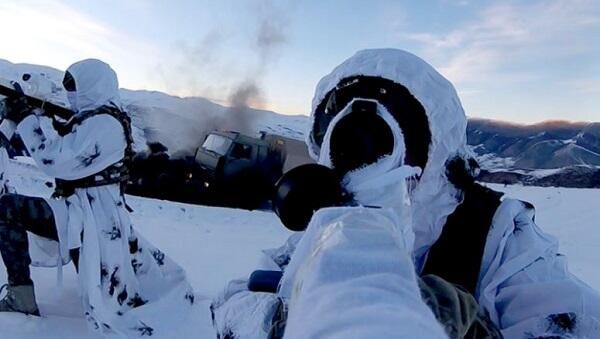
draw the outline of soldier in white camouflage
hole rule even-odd
[[[145,240],[133,227],[124,195],[124,184],[128,178],[129,162],[132,156],[132,138],[130,118],[121,105],[117,75],[109,65],[97,59],[85,59],[67,68],[63,82],[73,115],[66,123],[51,118],[53,113],[32,109],[23,96],[4,100],[3,120],[0,124],[0,141],[6,144],[17,130],[38,168],[56,181],[54,197],[40,198],[8,193],[0,197],[0,249],[8,275],[7,294],[0,302],[0,312],[16,312],[39,315],[29,269],[29,265],[60,266],[71,260],[76,264],[85,319],[91,329],[112,337],[156,336],[163,337],[182,326],[194,303],[194,295],[183,270],[163,253]],[[162,314],[171,314],[168,319]]]

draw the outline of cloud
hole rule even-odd
[[[453,30],[443,33],[417,32],[400,34],[401,40],[415,42],[422,47],[424,56],[438,66],[441,72],[456,83],[460,84],[487,81],[492,77],[508,82],[529,81],[542,75],[535,74],[527,67],[517,67],[530,63],[549,63],[568,57],[574,57],[593,52],[600,52],[598,28],[600,27],[600,7],[595,0],[555,0],[528,2],[520,5],[508,4],[493,5],[478,13],[475,20],[466,23]]]
[[[596,78],[592,78],[578,79],[565,83],[566,87],[572,88],[576,91],[581,94],[587,95],[594,94],[600,94],[600,77]]]
[[[45,1],[37,0],[29,1],[3,0],[0,4],[0,28],[3,32],[0,47],[0,56],[15,62],[26,62],[47,65],[61,69],[65,69],[71,62],[90,57],[102,59],[111,64],[117,71],[129,71],[132,65],[142,66],[151,64],[146,61],[154,56],[159,57],[159,51],[152,44],[116,31],[108,25],[82,12],[78,11],[64,2],[56,0],[49,0]],[[139,77],[133,76],[121,77],[128,79],[128,83],[143,82]]]
[[[441,2],[449,4],[456,6],[467,6],[472,2],[468,0],[444,0]]]
[[[404,31],[410,27],[411,19],[404,4],[398,2],[394,2],[389,4],[382,8],[381,21],[386,23],[386,27],[387,27],[392,31]]]

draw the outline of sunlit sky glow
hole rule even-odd
[[[315,85],[322,76],[359,49],[382,47],[402,48],[417,54],[432,64],[455,84],[468,115],[527,123],[551,119],[600,121],[600,0],[475,1],[463,0],[402,1],[286,0],[174,0],[170,1],[118,0],[91,1],[79,0],[1,0],[0,5],[0,58],[17,63],[35,63],[63,69],[75,61],[89,57],[100,58],[110,63],[119,74],[121,86],[126,88],[158,90],[181,96],[201,95],[226,105],[230,94],[239,84],[253,81],[261,88],[261,96],[251,105],[287,114],[308,114]]]

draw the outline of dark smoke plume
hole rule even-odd
[[[199,106],[196,114],[188,117],[194,120],[194,124],[187,123],[180,127],[179,139],[202,140],[207,133],[215,129],[237,131],[254,136],[257,131],[254,122],[257,113],[249,107],[261,107],[264,103],[265,94],[263,88],[263,82],[266,75],[275,63],[288,39],[290,1],[255,0],[247,12],[255,20],[252,28],[226,27],[220,26],[212,28],[207,34],[192,44],[182,42],[173,47],[179,51],[177,66],[173,71],[167,72],[159,66],[156,73],[162,77],[169,90],[181,93],[198,93],[212,101],[226,106],[224,110],[217,109],[208,113],[205,106]],[[225,48],[240,37],[242,42],[250,42],[250,53],[246,57],[246,63],[240,64],[237,56],[229,57],[225,52]],[[222,98],[225,92],[225,100],[216,98]],[[250,34],[246,37],[240,36]]]
[[[259,67],[264,68],[268,65],[287,41],[287,32],[288,18],[283,8],[278,7],[273,0],[261,1],[258,8],[259,15],[258,28],[256,42],[256,46],[259,52],[260,62]]]
[[[249,105],[260,105],[263,101],[263,97],[262,82],[269,69],[275,61],[278,53],[287,41],[287,15],[282,7],[278,7],[274,1],[270,0],[263,0],[258,3],[256,8],[257,16],[257,26],[254,49],[256,52],[258,60],[255,69],[250,72],[250,75],[238,83],[231,92],[228,102],[229,109],[224,113],[233,124],[228,129],[236,130],[245,133],[256,133],[257,131],[252,130],[252,111]]]
[[[253,134],[257,131],[253,131],[252,127],[253,111],[249,108],[250,104],[255,105],[262,103],[262,94],[260,89],[255,81],[245,81],[247,82],[240,83],[233,91],[228,98],[229,108],[220,115],[220,119],[218,119],[220,126],[215,126],[219,129],[236,131],[247,134]]]

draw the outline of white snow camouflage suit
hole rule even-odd
[[[167,338],[181,325],[187,321],[194,302],[193,291],[187,280],[184,270],[148,242],[135,231],[128,214],[120,185],[116,184],[75,189],[75,193],[67,197],[45,199],[52,209],[59,239],[58,243],[29,233],[30,255],[34,266],[53,266],[68,263],[70,249],[80,248],[79,269],[79,282],[86,318],[91,329],[98,331],[107,337],[122,338],[152,337]],[[70,133],[63,135],[58,134],[49,118],[32,114],[25,118],[16,128],[35,162],[44,173],[57,179],[72,180],[88,177],[122,160],[127,146],[123,125],[114,117],[107,114],[95,114],[75,125]],[[74,78],[76,89],[69,98],[73,110],[80,114],[97,110],[106,105],[121,111],[117,77],[108,64],[94,59],[87,59],[74,64],[67,70]]]
[[[481,308],[501,330],[505,338],[595,338],[600,336],[600,294],[572,275],[567,268],[566,258],[558,253],[558,241],[545,233],[534,223],[534,209],[530,204],[505,197],[493,216],[483,251],[477,284],[474,295]],[[425,110],[431,135],[427,162],[418,182],[410,194],[414,248],[412,257],[418,274],[423,269],[430,248],[439,238],[448,218],[462,202],[462,193],[446,177],[446,167],[449,160],[458,157],[470,159],[466,143],[466,117],[453,85],[425,62],[412,54],[396,49],[361,50],[337,67],[318,83],[312,105],[312,116],[330,91],[346,78],[359,75],[385,78],[403,86],[418,100]],[[287,274],[285,272],[277,295],[247,292],[243,280],[233,281],[213,304],[216,330],[230,331],[236,338],[265,338],[269,330],[269,318],[273,313],[279,298],[287,302],[293,293],[293,288],[285,288]],[[365,201],[357,200],[367,205],[386,205],[393,188],[388,187],[365,187],[371,180],[375,186],[376,178],[389,173],[403,163],[392,155],[349,176],[345,182],[366,183],[352,193],[365,196]],[[266,269],[285,268],[302,236],[297,233],[282,248],[264,251],[268,260],[259,268]],[[310,155],[321,164],[331,166],[327,139],[336,122],[335,118],[331,123],[321,145],[316,144],[311,133],[306,134]],[[346,322],[349,328],[364,320],[357,317]],[[371,320],[371,327],[386,326]],[[379,115],[386,116],[385,108],[379,107]],[[402,136],[393,127],[396,139]],[[322,329],[327,324],[318,324]]]

